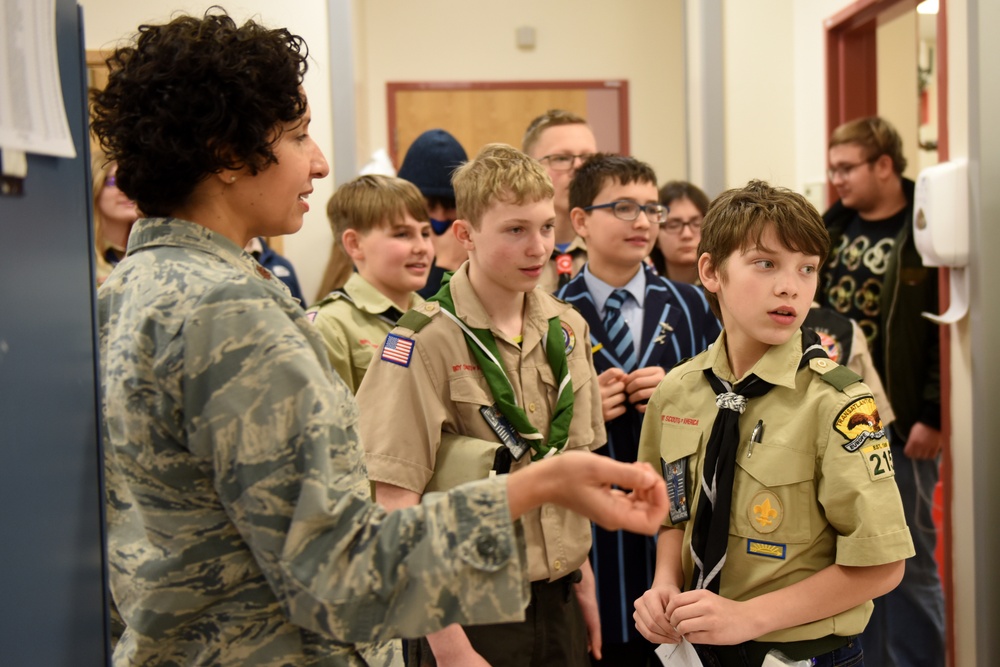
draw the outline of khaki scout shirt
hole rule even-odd
[[[537,287],[545,292],[554,294],[560,287],[556,256],[562,254],[555,250],[553,255],[545,265]],[[587,252],[585,239],[577,235],[570,243],[565,252],[570,255],[572,262],[572,272],[569,278],[575,277],[587,262]]]
[[[358,393],[361,438],[367,452],[366,461],[369,478],[422,494],[434,471],[442,433],[454,433],[496,442],[497,438],[479,410],[495,403],[484,376],[459,327],[434,303],[426,303],[420,310],[433,319],[417,332],[398,326],[393,332],[415,342],[407,366],[375,358]],[[523,341],[520,347],[495,328],[471,286],[466,261],[450,281],[457,316],[471,327],[492,330],[519,404],[538,431],[547,436],[557,393],[557,380],[547,360],[542,344],[550,317],[559,316],[563,323],[575,401],[567,449],[596,449],[606,442],[598,385],[590,351],[588,326],[580,314],[568,305],[537,289],[526,294]],[[559,578],[578,568],[585,561],[592,540],[589,520],[555,505],[545,505],[522,516],[527,548],[529,578],[533,581]],[[530,460],[530,451],[512,465],[512,471],[528,465]]]
[[[327,349],[328,357],[333,368],[355,395],[371,362],[386,336],[393,328],[398,317],[395,304],[357,273],[353,273],[343,288],[349,299],[338,292],[333,292],[308,310],[307,314],[322,335]],[[411,307],[416,307],[425,301],[415,293],[411,297]]]
[[[832,360],[811,360],[809,369],[796,372],[802,353],[799,334],[785,344],[771,348],[751,371],[776,386],[766,395],[749,400],[740,422],[740,441],[733,491],[728,548],[719,593],[727,599],[744,600],[789,586],[834,563],[846,566],[874,566],[912,557],[914,551],[893,474],[888,442],[868,388],[859,381],[840,391],[820,377],[837,366]],[[727,363],[724,332],[711,348],[672,370],[651,397],[641,435],[639,458],[660,469],[675,461],[687,459],[686,498],[693,518],[698,509],[704,452],[717,414],[715,395],[702,371],[711,367],[724,381],[737,382]],[[760,640],[782,642],[818,638],[829,634],[854,635],[863,631],[873,606],[870,601],[833,617],[764,635]],[[686,586],[693,572],[690,544],[694,520],[672,524],[668,515],[665,525],[685,530],[681,555]],[[762,438],[748,458],[748,442],[759,419],[764,423]]]

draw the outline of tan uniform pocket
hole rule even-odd
[[[733,491],[731,533],[742,537],[788,543],[803,543],[810,540],[811,508],[815,506],[815,458],[809,454],[765,440],[753,446],[752,456],[747,457],[745,446],[740,448],[738,455],[738,469]]]
[[[485,377],[464,375],[451,378],[449,382],[449,396],[455,407],[460,424],[459,430],[464,433],[487,435],[483,431],[485,422],[480,410],[484,406],[492,406],[494,402],[486,386]]]

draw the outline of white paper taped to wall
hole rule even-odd
[[[15,150],[74,159],[76,153],[68,123],[62,92],[55,35],[55,0],[5,0],[0,6],[0,127],[0,150]]]

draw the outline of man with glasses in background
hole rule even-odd
[[[918,665],[939,666],[944,664],[944,603],[935,557],[936,533],[931,513],[941,447],[939,334],[937,326],[921,316],[921,312],[938,312],[938,270],[923,265],[912,236],[914,182],[901,176],[906,166],[900,136],[886,120],[874,117],[849,122],[835,129],[829,143],[829,177],[840,198],[823,217],[831,236],[831,255],[824,269],[821,300],[838,312],[856,320],[867,337],[875,368],[883,383],[895,417],[888,429],[896,478],[917,555],[907,560],[903,581],[893,592],[875,600],[875,611],[862,637],[866,665],[908,667]]]
[[[539,285],[544,290],[551,293],[566,284],[577,273],[587,260],[587,247],[585,241],[575,233],[570,217],[569,196],[570,184],[579,165],[590,156],[597,152],[596,139],[585,119],[569,111],[553,109],[537,117],[529,124],[522,142],[522,151],[542,163],[553,183],[555,212],[555,247],[552,257],[543,270]]]

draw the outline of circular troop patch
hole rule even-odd
[[[758,532],[766,534],[773,532],[778,528],[784,517],[783,505],[777,495],[771,491],[765,490],[754,495],[747,508],[748,517],[751,524]]]
[[[569,355],[575,347],[576,342],[575,334],[569,324],[564,321],[561,321],[561,325],[564,341],[565,354]]]

